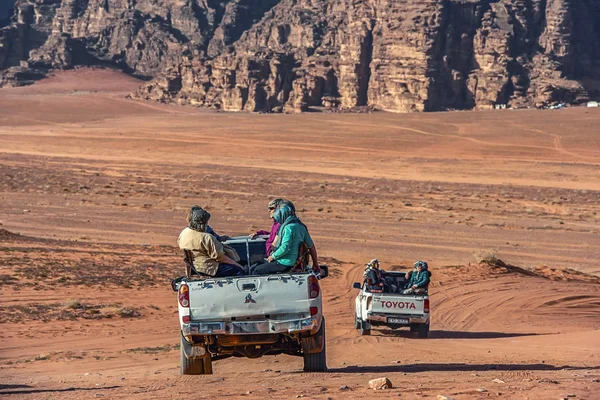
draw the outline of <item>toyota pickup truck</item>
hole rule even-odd
[[[428,294],[420,295],[405,295],[401,294],[405,281],[405,272],[385,272],[385,289],[381,291],[370,291],[365,283],[354,282],[353,287],[360,290],[355,300],[355,329],[358,329],[361,335],[370,335],[372,327],[386,326],[394,330],[403,327],[409,327],[411,332],[415,333],[422,338],[428,337],[430,324],[430,307]]]
[[[322,265],[321,273],[306,272],[298,273],[284,273],[262,276],[247,276],[200,279],[196,277],[185,277],[172,283],[173,288],[178,294],[179,321],[181,330],[180,337],[181,375],[212,374],[212,362],[227,357],[240,357],[257,358],[267,355],[285,354],[302,357],[305,372],[322,372],[327,370],[326,359],[325,322],[322,311],[322,292],[318,280],[327,276],[327,267]],[[241,257],[240,264],[249,266],[261,261],[265,254],[265,237],[251,238],[243,235],[224,242],[235,249]]]

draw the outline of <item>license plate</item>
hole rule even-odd
[[[388,318],[387,322],[391,324],[409,324],[409,319],[405,318]]]

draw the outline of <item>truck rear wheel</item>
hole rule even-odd
[[[360,335],[370,335],[371,333],[371,329],[370,325],[364,322],[365,321],[360,321]]]
[[[421,338],[425,338],[429,336],[429,324],[415,324],[415,328],[413,331],[413,325],[410,326],[410,331],[413,332],[417,332],[417,336]]]
[[[202,356],[195,355],[196,352],[192,345],[188,343],[182,335],[180,337],[180,350],[181,362],[180,373],[183,375],[197,375],[212,374],[212,359],[210,354],[208,351]],[[192,355],[189,358],[188,355]]]
[[[322,336],[323,342],[323,347],[320,353],[303,353],[304,368],[304,372],[327,372],[326,355],[326,339],[325,320],[323,316],[320,329],[317,334]]]

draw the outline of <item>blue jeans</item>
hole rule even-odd
[[[245,271],[239,267],[238,266],[222,263],[220,263],[217,271],[215,277],[239,276],[245,275]]]

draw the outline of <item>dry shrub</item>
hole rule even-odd
[[[498,256],[496,251],[492,249],[488,249],[474,255],[480,264],[482,263],[491,266],[504,266],[505,264]]]
[[[69,320],[74,321],[80,319],[91,319],[95,320],[119,316],[123,318],[130,318],[142,316],[141,312],[131,307],[124,307],[120,304],[100,304],[84,303],[78,300],[70,300],[65,303],[32,303],[21,305],[0,306],[0,323],[22,323],[26,321],[39,320],[46,322],[57,320]]]
[[[174,344],[172,345],[168,344],[166,345],[154,347],[144,347],[128,349],[127,352],[139,353],[150,354],[156,354],[160,352],[168,352],[172,350],[179,349],[179,344]]]
[[[141,315],[142,314],[132,307],[120,307],[117,311],[117,315],[118,315],[122,318],[131,318],[140,317]]]
[[[65,307],[71,309],[76,310],[80,309],[84,309],[86,307],[85,304],[78,300],[70,300],[64,304]]]

